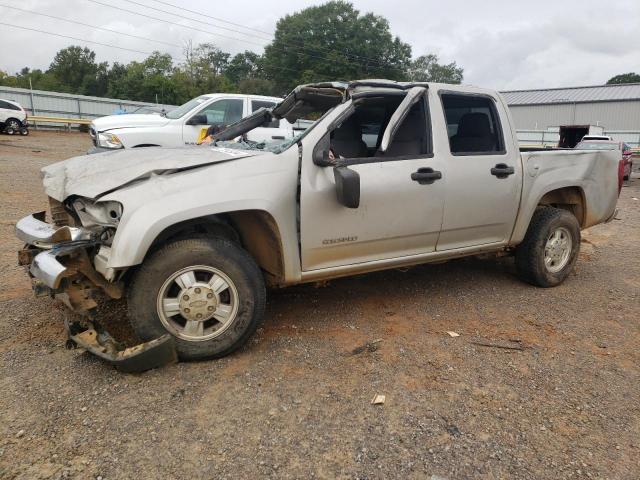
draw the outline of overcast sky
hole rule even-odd
[[[503,90],[600,84],[616,74],[640,70],[640,0],[536,0],[492,0],[463,2],[426,0],[352,0],[361,12],[371,11],[388,18],[393,33],[412,46],[414,57],[426,53],[437,53],[444,62],[455,61],[464,68],[464,83]],[[248,49],[260,52],[268,41],[189,21],[157,11],[161,9],[192,17],[186,10],[180,11],[152,0],[135,0],[137,5],[128,0],[99,0],[105,4],[162,18],[219,34],[212,35],[142,17],[85,0],[0,0],[0,22],[44,30],[145,52],[157,49],[171,53],[178,63],[181,59],[181,48],[126,37],[11,9],[3,5],[9,5],[180,45],[186,41],[215,43],[221,49],[234,53]],[[324,2],[311,0],[282,1],[248,0],[221,1],[201,0],[161,0],[266,32],[273,32],[277,21],[282,15]],[[58,49],[80,42],[0,25],[0,69],[13,73],[24,66],[46,69]],[[123,62],[142,59],[146,55],[87,43],[96,52],[98,61]],[[200,17],[204,20],[236,30],[241,28]],[[223,36],[241,38],[246,41],[230,39]],[[266,34],[249,32],[263,38]]]

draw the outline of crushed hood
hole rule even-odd
[[[202,146],[198,147],[125,149],[117,151],[75,157],[45,167],[41,170],[46,194],[60,202],[72,195],[95,198],[119,188],[134,181],[148,178],[153,175],[164,175],[187,169],[256,155],[263,152],[255,151],[237,150],[226,148]]]
[[[123,115],[113,115],[97,118],[92,122],[97,132],[102,132],[118,128],[152,127],[157,126],[162,126],[168,123],[169,119],[159,115],[147,114],[127,114]]]

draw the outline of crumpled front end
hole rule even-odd
[[[33,290],[39,295],[51,295],[62,301],[71,309],[83,314],[87,314],[97,305],[91,294],[94,290],[99,289],[105,292],[111,298],[120,298],[123,292],[120,284],[109,282],[94,269],[89,254],[93,255],[100,250],[101,240],[96,232],[86,228],[69,225],[73,220],[71,216],[64,211],[62,205],[52,204],[52,215],[58,224],[45,223],[45,211],[23,217],[16,225],[16,236],[26,244],[18,256],[19,264],[27,267],[32,280]]]
[[[121,213],[112,208],[105,208],[83,199],[73,201],[74,216],[61,203],[50,198],[52,223],[45,222],[45,211],[23,217],[16,225],[16,236],[26,244],[18,253],[18,264],[25,266],[31,278],[33,290],[37,296],[51,296],[65,303],[70,309],[83,315],[85,319],[66,324],[70,339],[77,345],[113,364],[122,371],[131,372],[143,371],[177,361],[173,339],[168,335],[136,346],[127,348],[117,342],[105,331],[90,320],[97,303],[93,298],[95,291],[101,291],[114,300],[121,298],[124,290],[123,283],[116,279],[123,272],[114,272],[106,267],[111,239],[115,230],[113,226]]]

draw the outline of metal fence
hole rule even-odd
[[[557,128],[546,130],[517,130],[517,136],[518,140],[521,145],[529,145],[556,146],[559,141],[559,132]],[[640,147],[640,131],[618,131],[605,129],[603,135],[609,136],[614,140],[624,142],[635,149]]]
[[[171,105],[158,105],[151,103],[70,94],[46,91],[0,86],[0,98],[17,102],[27,111],[30,116],[50,116],[55,117],[92,119],[125,111],[131,111],[142,106],[156,106],[169,110],[175,107]]]

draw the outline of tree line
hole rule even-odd
[[[126,63],[96,62],[96,53],[87,47],[70,46],[57,52],[47,70],[25,68],[13,75],[0,70],[0,84],[17,87],[36,89],[104,97],[178,105],[203,93],[232,92],[282,96],[298,84],[329,80],[347,80],[363,78],[386,78],[395,80],[432,81],[447,83],[461,83],[464,70],[455,63],[441,64],[435,54],[426,54],[413,59],[411,46],[391,34],[388,20],[381,16],[356,10],[352,4],[343,0],[335,0],[282,17],[278,22],[273,40],[265,48],[262,54],[246,51],[232,56],[211,43],[195,45],[188,41],[184,46],[182,59],[177,63],[169,53],[156,51],[143,60]]]

